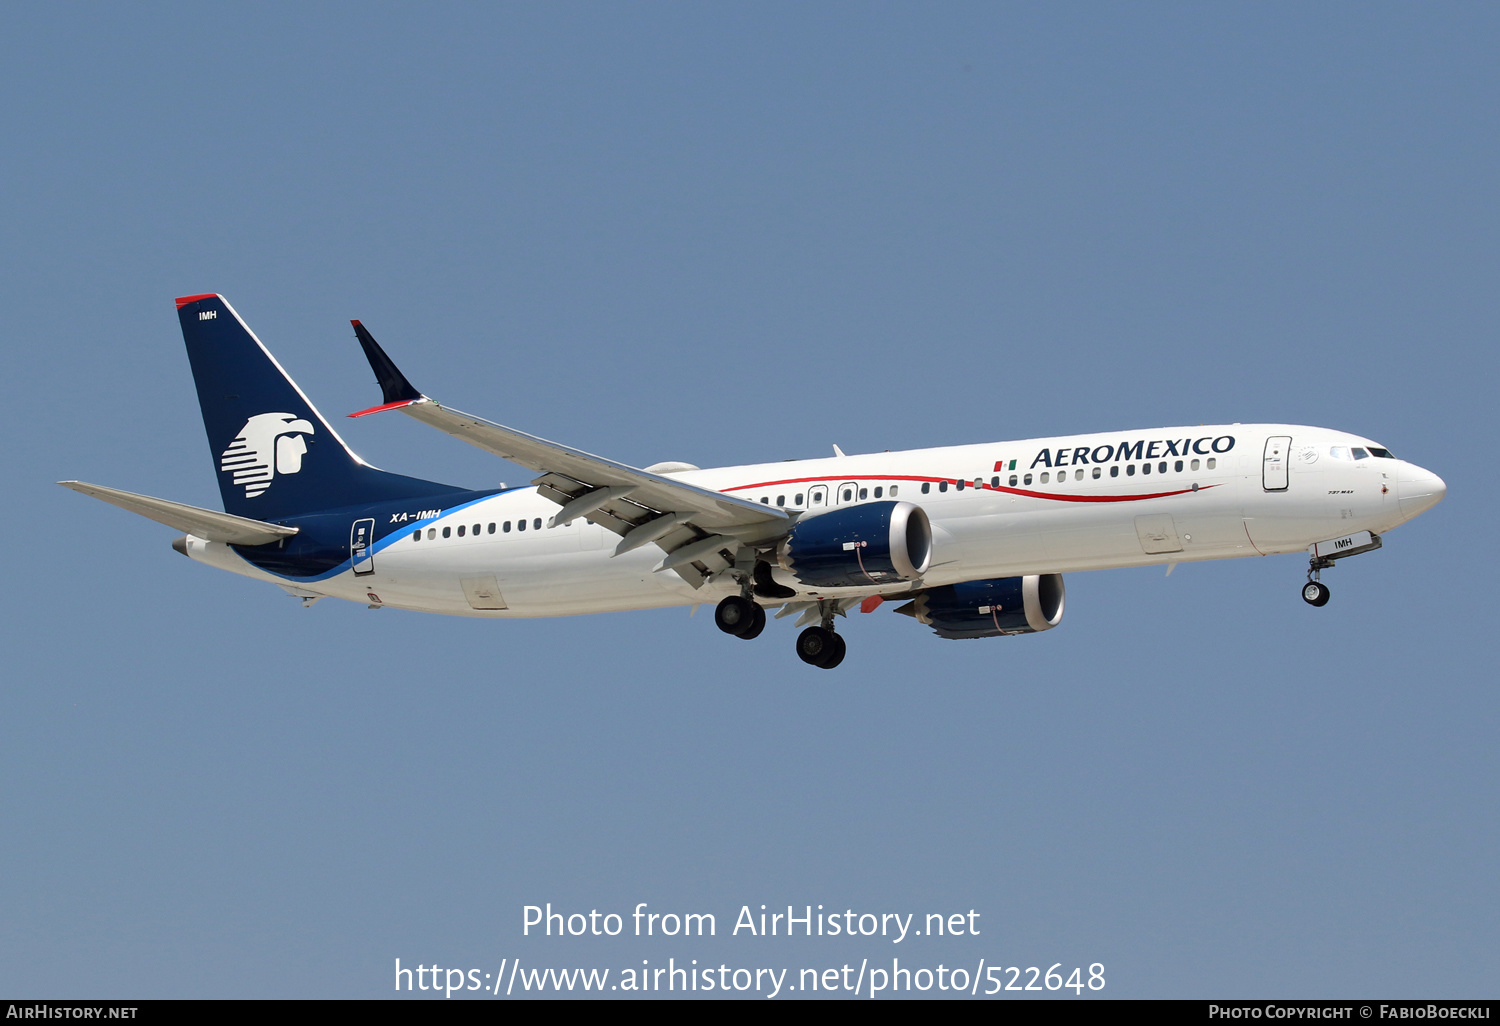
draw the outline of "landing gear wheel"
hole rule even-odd
[[[806,663],[826,669],[830,669],[838,665],[843,659],[846,648],[843,639],[834,632],[821,626],[807,627],[799,636],[796,645],[798,656]]]
[[[730,596],[722,600],[718,605],[715,612],[715,623],[722,632],[742,637],[753,637],[763,628],[765,617],[763,608],[743,596]]]
[[[1315,607],[1321,607],[1327,604],[1331,595],[1330,589],[1320,582],[1310,581],[1302,588],[1302,597],[1305,602]]]
[[[765,628],[767,620],[767,615],[764,608],[757,603],[752,603],[754,611],[753,620],[749,628],[738,634],[742,640],[751,640],[759,636]]]
[[[817,665],[822,669],[832,669],[838,666],[844,659],[846,652],[846,643],[842,636],[836,633],[832,634],[833,647],[828,656]]]

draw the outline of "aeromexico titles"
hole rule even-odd
[[[225,509],[223,513],[77,481],[62,484],[179,529],[174,548],[199,562],[277,584],[309,605],[326,595],[368,605],[481,617],[555,616],[714,602],[718,628],[746,640],[760,635],[769,615],[796,618],[798,655],[809,664],[831,669],[845,656],[836,620],[856,607],[870,613],[887,600],[946,639],[982,638],[1049,630],[1062,620],[1066,572],[1294,552],[1310,554],[1303,599],[1321,607],[1330,593],[1318,577],[1336,559],[1380,548],[1385,533],[1438,503],[1446,491],[1442,479],[1362,437],[1324,428],[1269,423],[1155,429],[854,455],[709,469],[674,462],[635,468],[452,410],[416,391],[358,320],[351,323],[383,391],[383,403],[351,417],[394,409],[537,473],[527,487],[473,490],[377,470],[354,454],[222,297],[210,293],[176,300]]]

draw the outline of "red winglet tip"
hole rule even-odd
[[[218,298],[216,294],[199,294],[188,296],[180,297],[175,300],[176,306],[179,309],[191,303],[207,299]]]
[[[407,406],[417,400],[402,400],[396,402],[384,404],[359,411],[346,415],[350,418],[357,418],[376,413]]]
[[[860,605],[860,611],[867,614],[872,612],[882,604],[884,600],[881,596],[873,595],[864,599]]]
[[[361,327],[362,325],[361,321],[357,319],[351,319],[351,325],[357,327]]]

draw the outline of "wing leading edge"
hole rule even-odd
[[[358,320],[351,324],[382,389],[383,404],[349,415],[355,418],[393,408],[492,454],[541,473],[533,482],[539,493],[562,507],[552,522],[559,525],[584,516],[621,536],[615,556],[652,543],[668,553],[656,569],[672,569],[696,589],[709,575],[737,564],[743,551],[753,559],[753,551],[784,536],[793,519],[784,511],[713,491],[601,457],[445,407],[414,388]]]

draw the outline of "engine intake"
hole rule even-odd
[[[895,611],[910,615],[931,626],[939,636],[952,639],[982,638],[1045,631],[1057,625],[1063,616],[1065,592],[1061,573],[966,582],[930,589]]]
[[[926,572],[931,561],[932,535],[929,519],[921,507],[906,501],[877,501],[842,508],[799,520],[777,550],[779,564],[802,584],[814,587],[861,587],[916,579]]]

